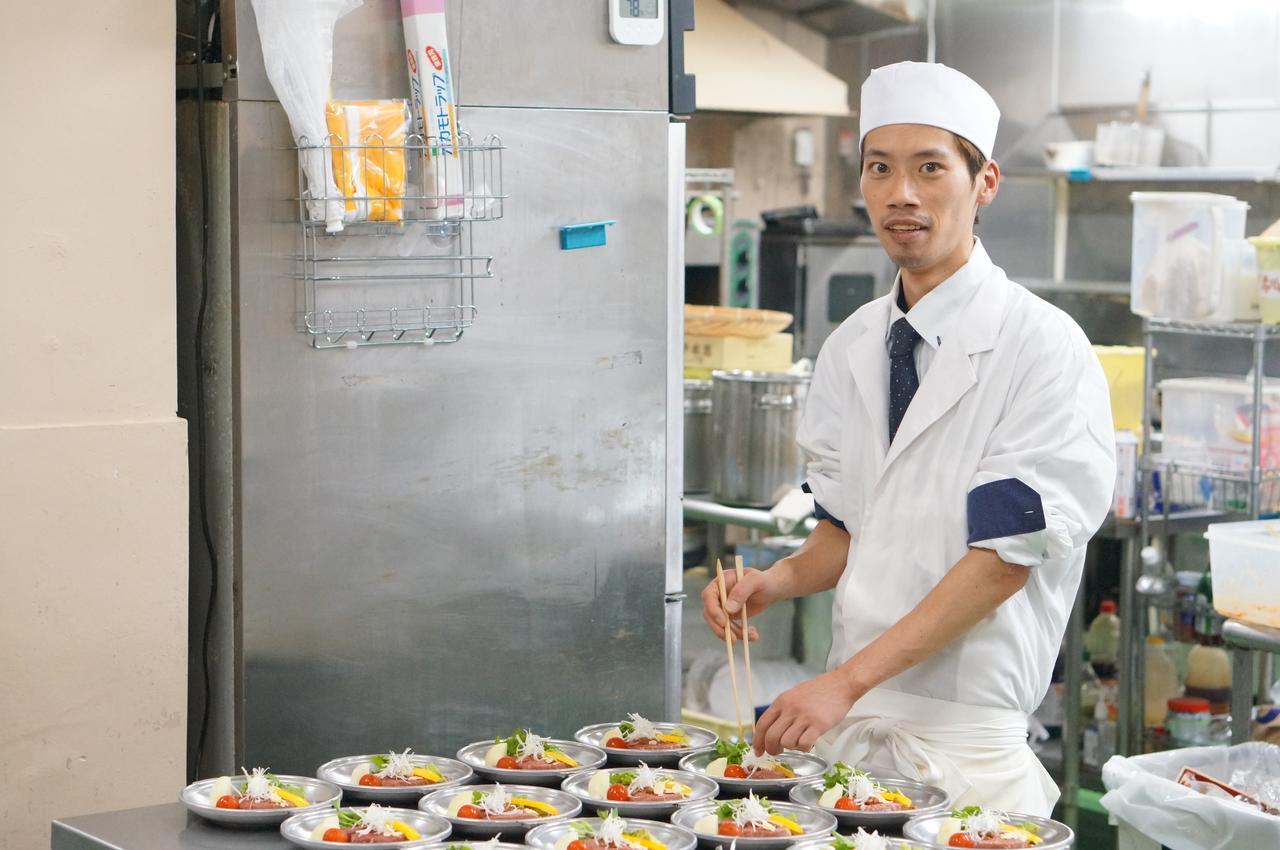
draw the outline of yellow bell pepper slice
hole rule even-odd
[[[300,796],[277,787],[274,790],[280,798],[292,806],[301,807],[311,806],[311,802]]]
[[[668,743],[679,744],[687,743],[687,739],[683,733],[659,733],[655,735],[656,740]]]
[[[624,839],[647,850],[666,850],[666,845],[662,843],[646,837],[634,834],[623,834]]]
[[[781,773],[788,778],[795,778],[796,774],[787,766],[780,763],[776,767],[777,771]]]
[[[578,767],[579,765],[576,761],[564,753],[557,750],[545,749],[544,752],[547,757],[563,764],[569,767]]]
[[[803,828],[796,822],[782,815],[773,814],[768,818],[771,822],[784,827],[793,834],[803,834]]]
[[[892,791],[883,791],[880,795],[885,801],[898,803],[905,806],[912,806],[913,804],[910,798],[900,792]]]
[[[438,783],[444,781],[442,776],[437,772],[428,767],[416,767],[411,770],[414,775],[429,781]]]
[[[1004,834],[1010,837],[1020,838],[1027,841],[1034,846],[1043,843],[1043,839],[1021,827],[1006,823],[1001,823],[1001,829]]]
[[[402,834],[408,841],[418,840],[422,837],[414,828],[402,821],[398,820],[393,820],[391,825],[393,829]]]
[[[547,816],[555,816],[559,814],[558,808],[551,804],[540,801],[522,797],[514,797],[510,799],[511,805],[531,809]]]

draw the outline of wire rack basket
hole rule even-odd
[[[316,348],[330,349],[392,344],[457,343],[476,320],[475,281],[493,278],[493,257],[476,251],[472,225],[502,218],[506,196],[502,187],[502,141],[493,135],[476,144],[467,134],[459,134],[457,146],[440,145],[437,140],[409,134],[402,143],[388,144],[375,134],[361,137],[361,144],[348,144],[339,136],[329,136],[320,145],[301,138],[298,148],[298,209],[302,244],[296,276],[302,287],[300,326]]]
[[[1256,489],[1256,504],[1250,501],[1255,489],[1247,471],[1222,465],[1184,461],[1157,455],[1152,458],[1149,466],[1156,477],[1152,483],[1161,513],[1172,514],[1187,511],[1206,511],[1266,516],[1280,514],[1280,469],[1262,469]]]

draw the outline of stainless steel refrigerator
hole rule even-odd
[[[493,278],[475,281],[476,318],[458,344],[314,348],[300,315],[297,158],[289,125],[265,74],[250,1],[223,0],[221,98],[206,107],[211,151],[214,240],[208,340],[198,365],[185,331],[184,402],[194,412],[192,375],[204,372],[207,434],[204,451],[207,512],[220,578],[208,648],[202,634],[210,566],[196,514],[192,526],[192,740],[195,747],[203,707],[202,664],[209,663],[212,686],[202,774],[255,765],[308,774],[332,756],[407,747],[439,755],[523,725],[556,737],[630,711],[671,719],[680,711],[681,402],[684,128],[672,115],[671,36],[651,47],[623,46],[610,39],[607,0],[450,0],[450,43],[462,128],[475,137],[502,137],[504,216],[473,228],[475,251],[493,256]],[[367,0],[336,26],[332,95],[338,99],[408,96],[399,0]],[[197,293],[192,211],[181,213],[179,272],[182,321],[191,322]],[[561,227],[611,219],[602,246],[564,251]],[[179,125],[180,193],[194,185],[189,106]]]

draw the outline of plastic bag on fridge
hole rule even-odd
[[[325,111],[335,184],[344,199],[345,221],[402,221],[406,180],[405,143],[410,117],[404,100],[376,100],[374,101],[330,102]]]
[[[307,211],[311,220],[324,220],[330,233],[341,230],[345,206],[335,184],[332,171],[321,147],[326,137],[326,105],[328,101],[333,57],[333,32],[337,20],[362,4],[362,0],[252,0],[267,75],[288,117],[295,138],[300,144],[313,146],[303,152],[302,168],[306,178],[308,198]]]

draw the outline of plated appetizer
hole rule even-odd
[[[613,802],[674,802],[688,799],[694,789],[672,777],[670,772],[654,770],[642,762],[634,768],[615,770],[599,770],[593,774],[587,788],[588,795],[595,799]]]
[[[616,811],[609,811],[594,824],[590,821],[576,821],[571,824],[572,833],[564,836],[555,843],[554,850],[667,850],[667,845],[656,839],[651,831],[636,824],[630,824],[618,815]]]
[[[394,843],[419,840],[423,837],[418,830],[400,818],[397,810],[383,807],[377,804],[371,804],[363,809],[335,807],[335,813],[327,817],[313,828],[310,835],[310,839],[332,843],[370,844]]]
[[[894,850],[911,847],[908,843],[900,839],[886,837],[881,835],[876,831],[869,832],[859,827],[856,833],[850,836],[832,835],[826,840],[794,845],[797,850]]]
[[[468,820],[526,820],[558,816],[562,813],[559,808],[549,803],[523,796],[513,796],[501,785],[494,785],[491,791],[475,790],[458,793],[452,798],[447,809],[448,816]]]
[[[693,824],[694,832],[731,837],[756,838],[778,838],[804,834],[804,829],[798,822],[776,812],[773,805],[765,798],[758,798],[750,791],[746,798],[721,802],[713,813],[705,815]]]
[[[300,808],[314,805],[306,796],[305,790],[300,786],[282,782],[280,778],[267,772],[267,768],[256,767],[252,772],[242,769],[245,780],[242,787],[236,788],[230,776],[223,776],[214,781],[208,792],[209,803],[219,809],[252,810]]]
[[[733,779],[765,780],[794,779],[798,775],[789,763],[767,754],[757,756],[749,742],[740,739],[734,743],[721,738],[715,745],[715,751],[718,756],[707,765],[706,772],[709,776]]]
[[[868,773],[849,766],[838,761],[832,769],[823,775],[824,790],[818,800],[818,806],[846,811],[885,812],[909,811],[915,808],[913,801],[904,793],[889,788],[875,781]]]
[[[654,724],[637,713],[628,713],[629,719],[606,731],[603,736],[603,746],[607,749],[632,750],[670,750],[687,749],[690,745],[689,735],[680,726],[668,726],[665,732],[661,730]]]
[[[1018,820],[999,811],[975,806],[971,806],[952,812],[950,817],[943,821],[934,839],[935,843],[950,847],[973,848],[990,848],[994,850],[1012,850],[1035,847],[1044,843],[1040,835],[1038,826],[1029,822],[1010,822]]]
[[[504,739],[500,738],[485,752],[484,761],[487,766],[507,770],[561,770],[565,768],[579,768],[581,764],[565,753],[558,744],[527,729],[523,729]]]
[[[446,782],[446,777],[440,768],[429,762],[425,764],[415,764],[414,754],[407,747],[402,753],[392,751],[385,756],[371,756],[366,763],[357,765],[351,772],[350,783],[367,787],[406,787],[427,786]]]

